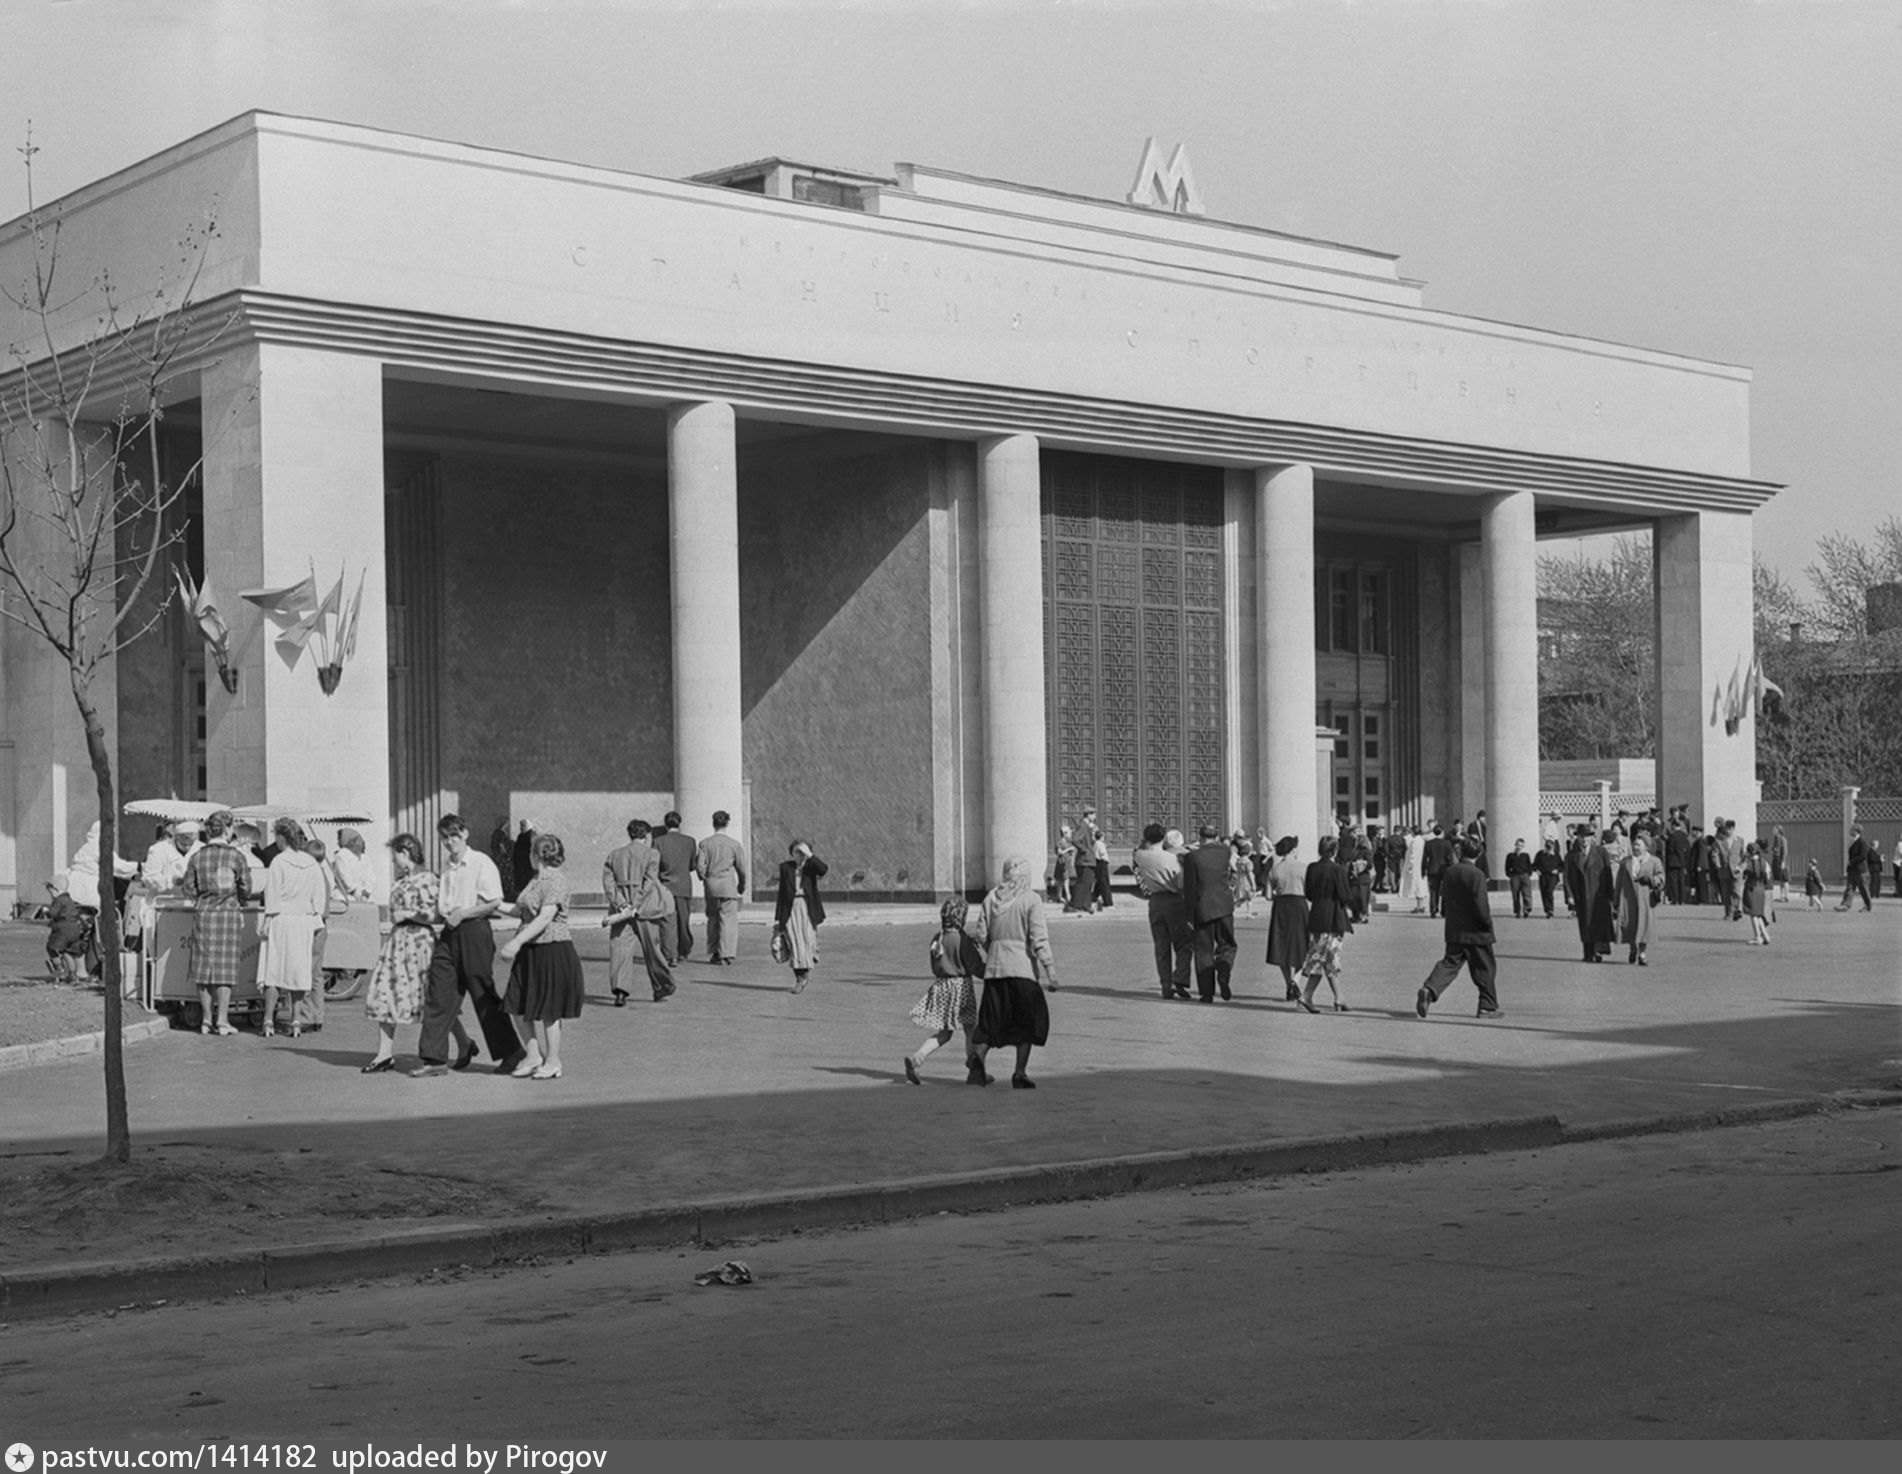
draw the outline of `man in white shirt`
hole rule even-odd
[[[1151,823],[1143,830],[1143,844],[1133,852],[1132,866],[1140,893],[1147,898],[1150,929],[1162,997],[1188,1000],[1191,996],[1188,985],[1193,952],[1182,896],[1182,871],[1178,852],[1167,845],[1168,835],[1161,824]]]
[[[365,854],[366,844],[359,831],[347,827],[339,830],[337,848],[331,862],[338,893],[351,900],[370,900],[373,896],[369,863]]]
[[[467,827],[458,815],[448,814],[437,825],[445,859],[442,869],[439,907],[445,924],[431,959],[418,1052],[421,1063],[409,1073],[417,1078],[445,1075],[451,1067],[447,1055],[451,1023],[460,1016],[463,994],[468,993],[497,1074],[510,1074],[527,1056],[503,1008],[492,978],[495,944],[489,918],[502,909],[503,897],[500,874],[492,858],[469,847]],[[475,1055],[473,1043],[453,1067],[465,1069]]]

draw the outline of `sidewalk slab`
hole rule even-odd
[[[920,1040],[906,1013],[923,990],[931,919],[827,925],[812,987],[792,998],[789,974],[767,961],[759,918],[744,927],[738,967],[685,966],[676,999],[607,1007],[602,935],[582,935],[592,1005],[566,1033],[563,1080],[536,1084],[473,1072],[425,1080],[358,1074],[375,1037],[358,1004],[333,1005],[325,1032],[295,1041],[174,1033],[126,1057],[136,1151],[171,1142],[231,1157],[303,1159],[347,1189],[382,1174],[435,1174],[483,1205],[480,1225],[371,1215],[273,1225],[241,1214],[186,1236],[154,1214],[135,1240],[78,1237],[55,1248],[0,1249],[0,1272],[153,1256],[281,1255],[279,1276],[317,1274],[342,1243],[399,1242],[423,1254],[412,1233],[481,1232],[498,1258],[646,1241],[749,1232],[811,1212],[815,1223],[1021,1200],[1027,1181],[1119,1192],[1213,1161],[1232,1179],[1249,1153],[1461,1129],[1537,1120],[1554,1141],[1661,1120],[1716,1120],[1740,1109],[1808,1109],[1841,1091],[1902,1085],[1902,904],[1868,917],[1785,913],[1771,949],[1743,947],[1744,929],[1705,911],[1665,911],[1649,969],[1578,963],[1570,923],[1500,920],[1502,1021],[1478,1022],[1464,981],[1421,1023],[1412,994],[1439,951],[1440,926],[1423,918],[1380,916],[1348,940],[1344,987],[1353,1012],[1310,1017],[1279,1001],[1282,982],[1262,965],[1266,912],[1241,920],[1235,1002],[1206,1005],[1162,1000],[1139,907],[1051,921],[1063,989],[1051,996],[1052,1041],[1031,1060],[1039,1091],[967,1087],[957,1043],[925,1062],[925,1089],[905,1085],[898,1060]],[[0,1170],[82,1158],[99,1150],[97,1063],[66,1060],[0,1080]]]

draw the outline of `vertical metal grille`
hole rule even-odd
[[[443,639],[443,594],[441,561],[440,492],[433,459],[393,461],[386,467],[386,535],[387,557],[391,795],[394,829],[421,837],[427,852],[433,852],[435,826],[444,811],[442,787],[441,674]]]
[[[1225,812],[1223,590],[1220,548],[1223,489],[1219,470],[1051,452],[1042,458],[1047,617],[1046,661],[1051,700],[1049,753],[1053,827],[1094,806],[1111,843],[1120,849],[1136,843],[1143,824],[1152,820],[1178,826],[1222,821]]]

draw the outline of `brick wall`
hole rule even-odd
[[[474,833],[484,840],[499,816],[535,819],[564,838],[577,886],[593,889],[602,854],[624,841],[630,803],[672,790],[671,650],[665,474],[656,467],[445,453],[439,463],[444,533],[443,784]]]
[[[931,446],[862,436],[829,436],[794,449],[772,441],[742,454],[740,469],[741,598],[745,769],[752,784],[752,828],[759,883],[766,884],[793,837],[807,837],[831,866],[830,893],[933,891],[933,738],[931,724],[930,572],[926,520]]]

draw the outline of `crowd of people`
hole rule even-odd
[[[1375,892],[1443,922],[1442,953],[1415,996],[1422,1019],[1464,968],[1479,991],[1479,1018],[1500,1018],[1484,810],[1471,821],[1383,829],[1345,822],[1304,862],[1297,838],[1199,830],[1192,846],[1180,830],[1149,823],[1129,861],[1147,915],[1158,987],[1165,1000],[1230,1001],[1238,948],[1234,922],[1261,895],[1270,900],[1265,962],[1281,975],[1286,1001],[1313,1015],[1322,983],[1333,1011],[1350,1011],[1343,986],[1348,937],[1372,919]],[[469,1069],[485,1049],[497,1074],[547,1081],[562,1078],[562,1030],[581,1016],[585,989],[572,929],[573,894],[562,840],[525,820],[514,837],[500,824],[483,854],[453,813],[436,826],[444,863],[434,873],[415,834],[392,839],[388,924],[364,1004],[379,1038],[365,1075],[395,1070],[399,1027],[418,1025],[416,1078]],[[231,1036],[230,998],[239,978],[246,906],[261,902],[261,1034],[322,1028],[325,921],[338,902],[374,894],[362,834],[342,828],[334,854],[290,817],[277,820],[267,847],[253,826],[225,812],[162,826],[143,863],[116,862],[115,888],[141,878],[147,898],[126,913],[131,944],[152,925],[151,894],[171,890],[191,899],[195,913],[189,968],[206,1036]],[[1518,837],[1501,864],[1515,919],[1555,918],[1560,897],[1578,928],[1582,962],[1598,964],[1623,944],[1627,963],[1647,968],[1659,906],[1721,904],[1726,919],[1751,920],[1749,944],[1769,946],[1776,903],[1789,898],[1791,849],[1780,825],[1763,841],[1744,841],[1730,819],[1699,827],[1682,808],[1620,814],[1606,829],[1545,816],[1535,850]],[[987,1085],[991,1050],[1014,1050],[1013,1087],[1030,1089],[1029,1052],[1047,1042],[1055,965],[1041,894],[1027,859],[1013,859],[977,907],[957,897],[944,903],[928,954],[932,983],[910,1016],[930,1033],[901,1064],[911,1084],[930,1055],[962,1033],[967,1082]],[[699,842],[683,832],[680,814],[627,823],[628,843],[606,856],[601,876],[612,1004],[623,1008],[642,973],[656,1003],[676,994],[675,969],[691,955],[693,881],[704,893],[707,963],[730,966],[738,955],[738,908],[752,886],[748,858],[722,810]],[[826,865],[806,839],[794,839],[778,869],[771,951],[803,992],[818,963]],[[1067,913],[1091,914],[1114,904],[1111,852],[1093,808],[1060,829],[1046,894]],[[68,965],[101,901],[97,825],[69,873],[50,883],[48,961]],[[1882,852],[1854,828],[1840,912],[1880,896]],[[1820,910],[1823,885],[1814,859],[1803,884],[1809,907]],[[499,947],[492,921],[504,916],[517,923]],[[462,1024],[463,999],[471,1004],[480,1045]],[[1902,896],[1902,853],[1896,854],[1896,889]]]

